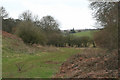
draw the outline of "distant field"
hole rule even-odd
[[[87,37],[93,38],[94,32],[97,32],[97,30],[93,30],[95,31],[85,31],[74,33],[73,35],[80,37],[85,36],[89,36]]]

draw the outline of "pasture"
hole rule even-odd
[[[86,36],[92,39],[93,39],[94,33],[98,31],[96,30],[92,30],[94,31],[87,30],[89,31],[84,31],[75,33],[72,35],[79,37],[81,37]]]
[[[69,57],[73,55],[81,52],[81,50],[80,49],[70,48],[63,48],[47,47],[36,47],[25,45],[22,41],[15,39],[10,38],[8,37],[4,37],[3,35],[3,45],[2,49],[3,49],[2,63],[3,73],[2,71],[3,78],[37,78],[35,77],[44,78],[49,78],[56,74],[59,70],[59,68],[63,62],[65,62]],[[18,69],[21,68],[21,70]]]

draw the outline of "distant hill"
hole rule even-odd
[[[99,30],[85,30],[87,31],[83,31],[72,34],[79,37],[87,36],[91,38],[93,38],[94,33],[98,31]]]

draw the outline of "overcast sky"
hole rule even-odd
[[[40,19],[41,18],[44,16],[49,15],[50,15],[54,17],[54,19],[58,21],[60,25],[60,29],[64,30],[65,29],[73,29],[71,28],[78,29],[85,29],[94,28],[95,21],[92,17],[92,12],[89,7],[89,1],[87,0],[0,0],[0,6],[6,7],[5,8],[9,14],[9,17],[16,18],[14,19],[18,18],[19,15],[23,12],[27,10],[30,10],[34,15],[38,15]]]

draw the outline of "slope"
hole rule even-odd
[[[16,36],[6,32],[1,32],[3,33],[2,42],[3,42],[2,45],[3,52],[2,61],[3,73],[2,71],[3,78],[37,78],[35,77],[42,78],[50,78],[54,75],[59,71],[59,68],[63,62],[67,60],[67,58],[68,58],[73,55],[81,52],[81,50],[80,49],[70,48],[59,48],[44,46],[42,46],[34,44],[33,46],[25,44],[24,43],[20,38]]]
[[[88,37],[93,39],[94,33],[98,31],[96,30],[91,30],[93,31],[89,30],[88,31],[84,31],[75,33],[72,35],[79,37],[88,36]]]

